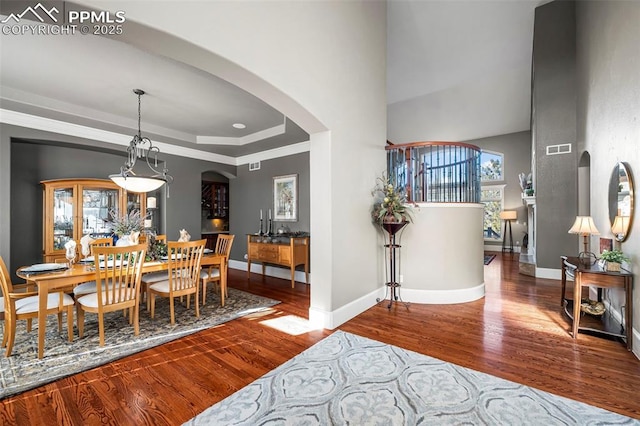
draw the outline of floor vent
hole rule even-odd
[[[560,144],[556,145],[550,145],[546,147],[546,154],[549,155],[555,155],[571,153],[571,144]]]
[[[253,171],[260,170],[260,161],[256,162],[249,163],[249,171]]]

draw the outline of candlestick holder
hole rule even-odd
[[[263,220],[264,219],[260,218],[260,222],[258,235],[262,236],[263,234]]]
[[[268,228],[267,235],[270,236],[272,235],[272,219],[269,219],[268,224]]]

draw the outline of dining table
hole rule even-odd
[[[31,284],[37,286],[39,302],[38,319],[38,359],[42,358],[44,354],[44,348],[46,321],[46,310],[49,292],[72,287],[82,283],[94,280],[96,274],[93,262],[78,262],[65,269],[48,272],[28,273],[23,271],[27,266],[18,268],[16,275]],[[224,305],[224,300],[227,284],[227,260],[225,254],[205,253],[202,258],[201,267],[218,266],[220,271],[221,304]],[[144,262],[142,268],[142,274],[159,271],[168,270],[169,264],[167,260],[153,260]]]

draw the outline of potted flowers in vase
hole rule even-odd
[[[386,174],[377,178],[377,182],[375,187],[372,191],[372,196],[374,197],[374,201],[371,213],[373,222],[383,227],[387,224],[393,223],[398,224],[405,224],[411,222],[414,204],[409,202],[405,193],[402,189],[396,187],[390,180]]]
[[[600,260],[604,263],[604,267],[607,271],[611,271],[618,272],[621,270],[621,263],[627,261],[628,263],[629,258],[623,254],[620,250],[604,250],[601,255]]]
[[[134,210],[122,216],[118,216],[114,210],[110,211],[112,232],[118,237],[115,245],[124,246],[137,244],[140,233],[144,230],[144,223],[145,217],[142,216],[139,210]]]

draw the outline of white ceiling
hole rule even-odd
[[[306,140],[308,136],[292,122],[286,121],[283,115],[257,98],[216,77],[180,63],[142,51],[113,39],[94,36],[5,36],[0,37],[0,104],[2,108],[110,129],[135,129],[137,125],[137,98],[131,91],[137,87],[148,92],[142,98],[142,132],[171,137],[176,144],[230,156],[242,155]],[[541,1],[514,0],[510,1],[390,1],[388,5],[388,104],[400,103],[457,85],[482,84],[509,69],[519,72],[530,69],[533,20],[533,10]],[[234,129],[232,123],[246,123],[246,129]],[[6,2],[2,2],[2,21],[7,15]],[[514,94],[514,100],[522,103],[522,94]],[[529,92],[531,87],[523,85],[520,90]],[[216,145],[197,143],[216,140]]]

